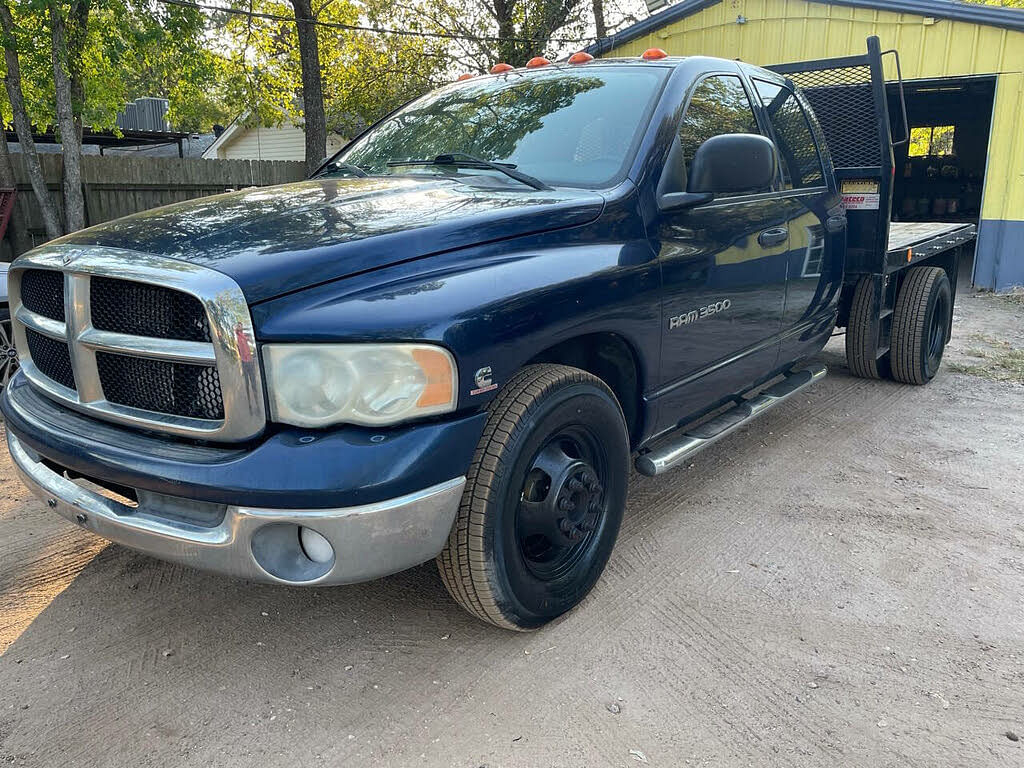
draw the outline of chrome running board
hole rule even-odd
[[[666,444],[638,456],[635,462],[636,469],[645,476],[657,476],[677,466],[693,455],[704,449],[827,375],[827,368],[823,366],[814,367],[789,374],[781,381],[766,389],[750,400],[743,402],[695,428],[684,433]]]

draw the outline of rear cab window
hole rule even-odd
[[[754,78],[753,83],[771,124],[780,155],[784,190],[819,187],[826,185],[821,154],[807,115],[795,93],[786,86]]]

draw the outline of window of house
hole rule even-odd
[[[739,133],[759,133],[757,122],[748,96],[739,76],[718,75],[705,78],[696,87],[680,126],[679,137],[687,174],[689,175],[693,158],[699,146],[709,139],[719,135]]]
[[[916,127],[911,129],[909,156],[913,157],[936,156],[949,156],[954,154],[955,126],[949,125],[945,126],[936,126]]]
[[[824,186],[824,176],[821,158],[811,130],[810,124],[799,101],[793,91],[777,84],[759,80],[754,80],[755,87],[772,123],[781,159],[784,189]]]

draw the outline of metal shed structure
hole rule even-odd
[[[867,36],[878,35],[884,47],[899,50],[908,97],[908,110],[916,141],[898,157],[893,219],[911,221],[921,218],[979,223],[973,280],[978,287],[1000,290],[1024,284],[1024,10],[965,3],[958,0],[681,0],[674,5],[590,47],[592,53],[609,57],[638,55],[648,48],[659,47],[674,55],[712,55],[766,65],[863,53]]]

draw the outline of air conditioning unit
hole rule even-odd
[[[143,97],[126,104],[124,110],[117,115],[117,126],[123,130],[150,132],[165,132],[170,130],[167,115],[169,104],[167,99]]]
[[[651,14],[669,5],[669,0],[646,0],[646,4],[649,14]]]

